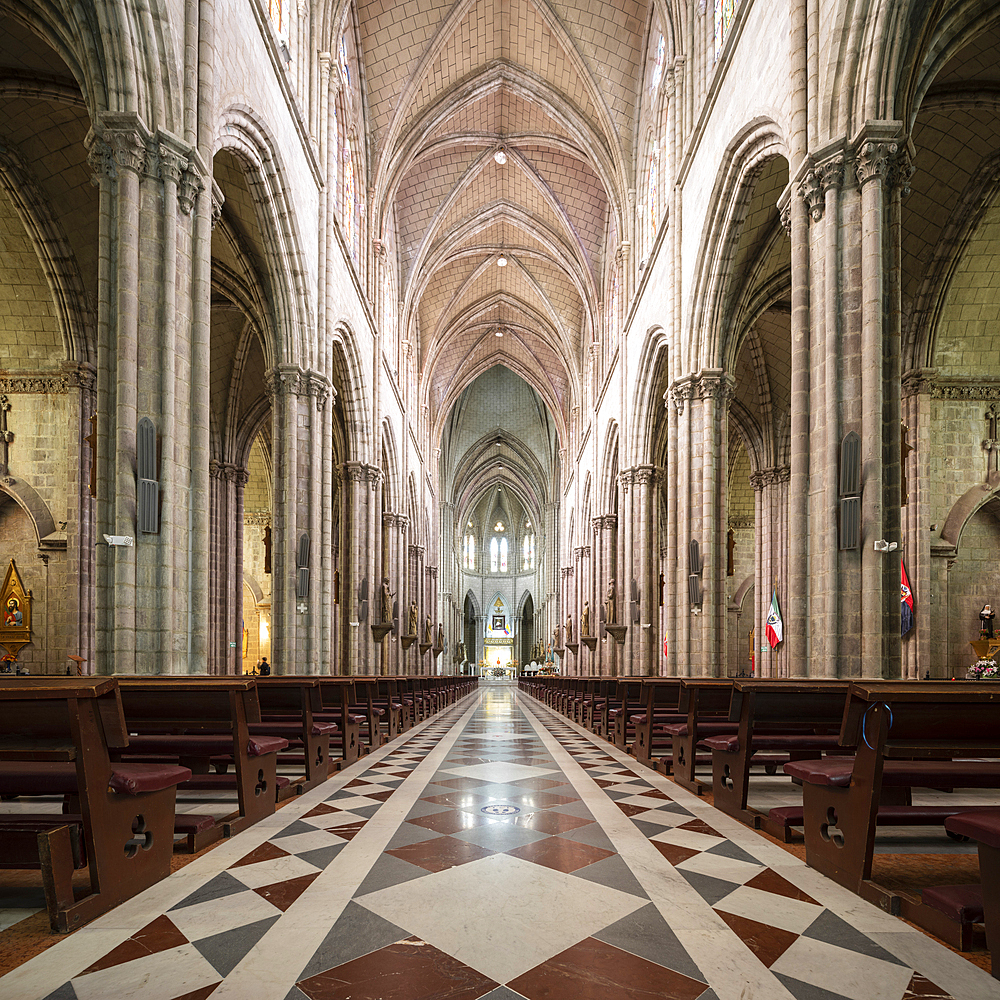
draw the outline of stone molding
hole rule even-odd
[[[403,532],[408,526],[408,516],[401,514],[387,512],[383,514],[382,522],[384,527],[391,528],[396,528]]]
[[[978,401],[991,402],[1000,400],[1000,380],[995,379],[989,380],[971,377],[966,380],[950,379],[932,383],[931,392],[932,398],[955,401]]]
[[[264,527],[270,527],[272,522],[272,515],[270,510],[251,510],[253,511],[244,510],[243,521],[245,525]]]
[[[602,530],[612,530],[618,528],[618,519],[617,515],[611,514],[596,517],[592,519],[592,527],[595,532]]]
[[[790,466],[785,465],[761,470],[751,473],[749,478],[755,492],[761,492],[765,487],[790,482]]]
[[[9,395],[18,394],[39,394],[43,395],[66,394],[70,388],[94,389],[96,384],[96,373],[88,366],[56,372],[23,372],[15,374],[0,374],[0,393]]]
[[[735,377],[721,369],[707,369],[695,374],[687,375],[677,379],[665,394],[674,405],[679,415],[683,413],[686,401],[713,399],[722,402],[729,402],[735,391]]]
[[[898,152],[899,146],[898,142],[872,139],[865,139],[858,148],[855,161],[855,172],[859,182],[862,186],[872,180],[879,179],[885,179],[890,175],[891,162]]]
[[[755,527],[755,518],[751,516],[731,517],[728,520],[728,527],[735,530],[742,529],[749,529]]]
[[[901,380],[901,393],[903,398],[909,398],[916,395],[931,395],[935,387],[937,372],[936,368],[912,369],[904,373]]]
[[[417,558],[422,557],[425,551],[424,546],[413,544],[408,545],[409,556]]]

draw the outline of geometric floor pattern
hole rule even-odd
[[[508,685],[482,685],[480,691],[280,810],[275,816],[198,859],[175,875],[0,979],[0,996],[22,1000],[80,1000],[139,997],[149,1000],[432,1000],[603,1000],[610,997],[691,1000],[881,1000],[997,998],[995,979],[815,873],[788,854]]]

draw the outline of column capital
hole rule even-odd
[[[799,183],[797,189],[798,194],[806,203],[811,220],[817,222],[822,219],[824,212],[824,192],[820,177],[815,169],[809,168]]]
[[[107,113],[100,116],[101,135],[110,148],[110,153],[117,168],[121,170],[128,170],[138,174],[145,168],[149,154],[151,137],[148,130],[136,114]]]
[[[929,367],[930,368],[912,369],[904,373],[901,380],[901,389],[902,397],[906,398],[916,395],[931,395],[936,384],[937,368]]]
[[[685,402],[694,398],[694,389],[693,384],[694,376],[686,375],[677,379],[664,394],[665,403],[669,398],[669,402],[673,404],[678,414],[683,414]]]

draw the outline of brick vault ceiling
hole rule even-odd
[[[560,437],[578,393],[579,379],[603,296],[607,232],[622,232],[633,161],[632,143],[647,5],[622,0],[596,5],[586,0],[470,0],[457,3],[413,0],[392,4],[376,0],[357,3],[357,23],[366,75],[369,121],[373,134],[374,231],[383,237],[395,229],[399,257],[401,333],[417,350],[422,392],[437,434],[465,386],[498,364],[525,378],[549,409]],[[493,155],[502,146],[508,161],[500,166]]]

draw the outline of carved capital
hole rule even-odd
[[[699,374],[696,384],[696,394],[699,399],[712,399],[722,402],[729,401],[735,389],[735,380],[733,376],[720,369],[705,370]]]
[[[787,237],[791,237],[791,208],[789,203],[780,208],[779,219],[780,223]]]
[[[901,380],[901,391],[903,399],[918,395],[932,395],[936,382],[937,368],[924,368],[911,370],[904,373]]]
[[[77,365],[70,364],[65,366],[64,370],[68,387],[81,389],[90,392],[96,390],[96,371],[94,367],[85,363]]]
[[[117,172],[114,159],[110,145],[101,137],[91,133],[88,137],[89,148],[87,160],[92,173],[92,184],[99,185],[102,179],[112,180],[116,178]]]
[[[844,182],[845,162],[844,154],[838,154],[821,163],[817,168],[820,183],[824,192],[832,188],[841,188]]]
[[[765,484],[765,474],[761,471],[757,471],[750,474],[749,479],[754,492],[758,493],[763,491]]]
[[[806,172],[804,177],[798,186],[798,194],[806,203],[811,218],[815,223],[822,219],[824,212],[824,194],[819,176],[815,170],[811,169]]]
[[[665,399],[669,398],[679,415],[683,414],[685,402],[694,398],[694,394],[693,381],[691,376],[685,376],[676,381],[667,391],[664,396]]]
[[[204,183],[195,163],[190,158],[181,176],[178,192],[178,203],[184,215],[190,215],[198,196],[204,188]]]
[[[898,150],[898,144],[893,141],[876,140],[868,139],[862,143],[856,154],[855,169],[859,183],[863,185],[872,180],[885,178],[890,168],[890,162]]]
[[[310,371],[305,374],[305,388],[309,396],[315,399],[317,410],[323,410],[327,402],[336,392],[326,377],[316,372]]]
[[[908,196],[910,192],[910,182],[916,169],[908,149],[904,144],[891,160],[888,179],[891,186],[898,189],[902,197]]]
[[[245,510],[243,517],[244,525],[263,527],[271,527],[271,511],[264,509],[262,510]]]
[[[279,365],[278,367],[265,373],[266,391],[273,399],[288,394],[299,395],[304,373],[295,365]]]
[[[123,128],[105,131],[105,140],[109,144],[116,166],[120,169],[129,170],[138,174],[145,168],[148,152],[144,137],[137,128]]]
[[[159,178],[165,182],[170,182],[178,186],[187,166],[187,158],[168,145],[160,142],[157,147],[157,164]]]
[[[372,242],[372,246],[373,256],[376,261],[381,264],[387,260],[388,253],[386,245],[384,241],[380,239],[374,239]]]

